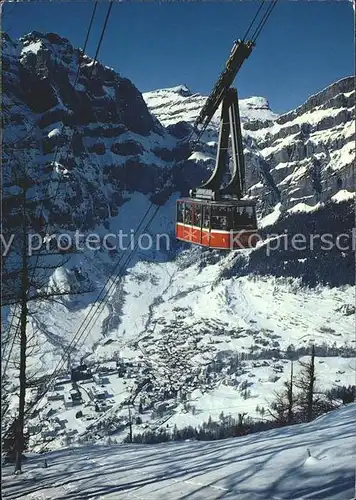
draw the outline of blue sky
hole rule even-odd
[[[254,1],[232,2],[157,2],[114,3],[99,58],[105,64],[111,66],[122,75],[131,79],[141,92],[185,83],[194,92],[209,94],[228,57],[234,40],[243,36],[259,4]],[[354,33],[352,4],[346,1],[294,1],[280,0],[260,36],[253,52],[242,68],[235,82],[241,98],[254,95],[267,97],[272,109],[279,113],[290,110],[304,102],[309,95],[317,92],[333,82],[354,72]],[[55,32],[69,39],[74,46],[83,46],[86,32],[93,6],[91,2],[34,2],[3,5],[3,28],[12,37],[16,38],[30,31]],[[87,51],[90,56],[94,54],[108,4],[100,1],[96,19]]]

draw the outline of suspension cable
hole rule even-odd
[[[35,408],[42,399],[49,389],[51,382],[64,363],[64,357],[68,352],[71,349],[80,341],[86,331],[84,329],[80,335],[79,334],[82,328],[89,315],[95,306],[96,305],[95,313],[105,302],[105,300],[111,289],[116,284],[116,280],[121,277],[123,272],[131,259],[138,246],[138,241],[129,254],[117,277],[116,277],[104,296],[101,302],[98,304],[93,304],[89,312],[84,319],[77,332],[68,346],[65,353],[63,353],[62,358],[56,367],[51,376],[46,389],[43,394],[40,395],[33,404],[29,406],[25,412],[26,415]],[[103,38],[108,21],[112,6],[112,0],[111,2],[106,17],[98,46],[96,51],[95,58],[93,65],[94,66]],[[135,232],[136,233],[143,223],[147,215],[154,204],[152,201],[145,214],[142,218]],[[145,229],[147,229],[158,213],[160,207],[159,204],[148,222]],[[125,254],[125,252],[120,258],[118,262],[112,271],[111,275],[120,263]],[[110,276],[99,294],[99,297],[112,277]],[[91,331],[93,326],[92,326],[84,340],[84,341]],[[90,318],[89,325],[92,320],[94,316]],[[76,337],[79,336],[78,340]]]
[[[43,393],[39,395],[35,402],[27,409],[26,414],[34,410],[42,399],[47,393],[51,384],[64,364],[66,355],[78,345],[82,339],[82,345],[90,333],[95,323],[91,327],[87,333],[83,326],[92,312],[93,309],[95,309],[93,314],[86,325],[86,329],[89,326],[99,309],[107,302],[107,298],[110,292],[122,275],[137,249],[138,241],[137,241],[133,249],[129,253],[118,274],[107,290],[99,305],[94,302],[89,312],[84,319],[70,343],[61,357],[47,383],[47,387]],[[116,269],[125,255],[125,251],[115,266],[98,296],[99,297],[105,290],[106,286],[109,282],[113,273]],[[134,234],[138,232],[149,212],[154,204],[151,202],[140,222]],[[144,231],[150,226],[157,214],[161,206],[158,205],[145,227]],[[83,340],[84,333],[86,333],[86,335]]]
[[[86,34],[83,52],[85,51],[89,38],[92,27],[93,21],[94,20],[98,2],[97,0],[94,5],[91,17]],[[59,191],[60,186],[63,181],[63,176],[60,176],[59,181],[58,179],[56,190],[53,197],[52,204],[54,204],[57,198]],[[74,86],[74,91],[75,89],[79,78],[81,66],[80,65],[80,56],[79,56],[77,72],[75,77]],[[31,281],[33,280],[36,272],[40,256],[38,252],[35,264],[33,270]],[[52,168],[51,174],[48,181],[47,190],[47,196],[49,196],[49,191],[53,176],[54,168]],[[57,158],[60,146],[57,144],[52,164],[54,167]],[[42,200],[41,207],[40,217],[44,217],[43,216],[44,205]],[[49,223],[46,223],[44,232],[46,233],[49,227]],[[62,122],[61,132],[62,134],[66,125]],[[66,161],[67,161],[69,154],[69,149],[67,152]]]
[[[87,31],[85,41],[83,47],[83,52],[85,52],[89,37],[94,19],[97,7],[98,2],[96,1],[94,5],[93,11]],[[20,142],[26,139],[36,127],[37,123],[36,123],[29,129],[31,130],[27,131],[25,135],[15,140],[11,143],[6,146],[13,146],[19,142]],[[79,77],[80,71],[80,65],[78,65],[77,71],[74,84],[74,88],[76,87],[77,81]]]
[[[99,41],[97,47],[94,58],[92,62],[92,67],[89,76],[89,80],[93,75],[94,67],[96,62],[103,39],[108,22],[110,14],[112,7],[112,0],[110,0],[110,4],[108,9],[104,23]],[[89,27],[87,34],[85,43],[83,49],[84,54],[86,47],[93,20],[94,18],[98,2],[96,0],[95,4],[90,22]],[[80,72],[80,65],[78,65],[77,73],[74,84],[75,89],[79,76]],[[69,147],[63,164],[67,163],[70,151]],[[57,184],[57,189],[55,197],[56,198],[60,183]],[[73,131],[72,138],[73,140],[74,133]]]
[[[138,245],[138,242],[137,242],[125,261],[118,276],[118,278],[121,278],[123,273],[132,259],[133,255],[137,249]],[[161,206],[157,205],[155,211],[146,225],[144,230],[146,230],[150,225],[153,221],[157,214]],[[111,284],[104,297],[104,299],[108,296],[111,290],[116,284],[116,277],[115,279],[112,284]],[[86,339],[89,335],[94,327],[95,321],[94,322],[91,326],[86,336],[82,342],[82,344],[84,343]],[[105,306],[106,300],[101,304],[99,308],[103,306]],[[153,205],[152,203],[149,208],[150,210]],[[87,326],[88,327],[90,323],[91,321],[92,323],[92,318]],[[101,312],[98,309],[98,313]],[[148,213],[149,209],[147,212]]]
[[[97,8],[98,1],[96,1],[94,5],[89,24],[87,30],[84,44],[83,49],[83,53],[85,52],[89,38],[95,16]],[[7,356],[2,375],[3,376],[5,375],[12,353],[16,339],[19,328],[19,322],[18,322],[16,330],[13,335],[12,341],[9,352]],[[77,71],[74,82],[74,90],[76,87],[80,74],[80,60],[79,58]],[[37,267],[40,256],[38,253],[34,267],[31,280],[33,280]],[[53,198],[53,203],[58,195],[60,183],[63,182],[61,178],[57,184],[57,188],[55,194]],[[53,170],[48,182],[46,191],[48,191],[51,183],[53,175]],[[52,163],[54,164],[59,150],[59,146],[57,146],[55,151],[54,158]],[[15,316],[15,311],[14,311],[10,325],[10,329],[11,329]],[[108,21],[110,10],[106,17],[105,24],[105,28]],[[43,202],[41,204],[41,211],[40,218],[43,214],[43,207],[44,209]],[[26,135],[26,137],[28,136],[35,126],[35,124]],[[103,35],[104,29],[99,43],[99,48],[102,41]],[[66,125],[62,124],[62,133]],[[48,222],[45,228],[45,233],[48,229]],[[96,55],[99,51],[97,47]],[[22,139],[20,139],[14,142],[18,142]],[[68,159],[68,152],[67,157]]]
[[[256,12],[256,13],[249,26],[242,40],[245,41],[246,37],[247,37],[249,32],[251,28],[258,16],[265,2],[265,0],[262,0],[259,7]]]
[[[279,0],[271,0],[271,2],[266,9],[253,34],[251,38],[251,42],[255,43],[261,31],[265,25],[274,8],[278,1]],[[190,144],[190,150],[194,151],[194,148],[199,142],[209,123],[208,121],[199,131],[193,128],[193,130],[189,136],[184,142]],[[255,15],[250,24],[243,38],[243,42],[246,38],[267,0],[262,0],[257,10]],[[196,134],[196,138],[192,144],[191,139]]]
[[[138,246],[138,241],[133,249],[132,249],[116,277],[107,290],[104,296],[98,304],[93,304],[89,312],[84,319],[69,345],[67,346],[66,351],[75,348],[75,345],[78,345],[86,330],[81,331],[93,309],[95,308],[94,315],[92,315],[86,326],[90,324],[98,311],[107,302],[106,297],[110,294],[110,290],[116,285],[117,280],[121,278],[124,270],[131,260]],[[48,383],[47,388],[31,406],[26,410],[26,414],[34,409],[42,399],[48,391],[51,383],[62,366],[65,360],[64,357],[69,352],[65,352],[52,374]],[[268,19],[278,0],[273,0],[272,4],[267,9],[265,13],[252,36],[254,42],[256,40]],[[98,46],[94,58],[92,72],[96,62],[99,51],[104,35],[112,7],[112,0],[111,0],[106,17]],[[120,263],[125,254],[125,251],[115,266],[112,272],[98,296],[99,298],[110,280],[113,273]],[[265,2],[265,0],[263,0],[245,35],[244,39],[249,32],[261,9]],[[138,231],[153,205],[152,201],[150,205],[138,226],[134,234]],[[150,225],[158,213],[160,206],[158,205],[146,226],[145,229]],[[84,342],[92,330],[95,323],[93,323],[83,341]],[[201,137],[205,129],[200,131],[197,142]],[[194,133],[194,129],[189,137],[188,142],[190,141]]]
[[[94,66],[95,66],[101,45],[105,32],[108,22],[112,7],[113,3],[113,0],[110,0],[109,6],[108,9],[106,16],[101,34],[97,48],[95,54],[94,59],[92,63],[92,67],[91,74],[93,73]]]
[[[2,377],[6,374],[7,368],[11,358],[12,353],[15,343],[17,335],[19,330],[20,322],[18,322],[15,332],[14,332],[8,355],[7,355],[3,371],[2,372]],[[91,30],[97,7],[97,1],[96,1],[93,9],[89,25],[87,31],[83,49],[83,53],[85,50],[87,45]],[[40,257],[38,253],[36,260],[33,270],[31,279],[33,281]],[[74,84],[74,88],[76,87],[80,73],[80,60],[79,62]],[[57,184],[57,187],[53,201],[56,199],[59,191],[60,180]],[[16,305],[9,328],[11,329],[15,316]],[[51,163],[55,163],[56,157],[58,153],[59,148],[57,145],[56,149],[53,162]],[[46,189],[48,191],[52,180],[53,170]],[[43,201],[41,204],[41,211],[40,218],[43,214]],[[29,136],[30,132],[34,129],[35,124],[26,135],[25,137]],[[62,123],[62,133],[65,127]],[[45,233],[48,228],[48,223],[45,229]],[[14,142],[18,142],[22,139],[20,139]]]
[[[266,18],[274,0],[272,0],[272,2],[268,4],[262,16],[253,33],[251,37],[252,41],[253,40],[257,32],[263,24]]]
[[[96,1],[93,9],[91,18],[89,24],[85,40],[83,48],[83,52],[85,52],[89,38],[92,26],[95,16],[98,3],[98,1]],[[81,66],[78,66],[78,70],[79,68]]]
[[[95,63],[98,56],[108,22],[112,7],[112,0],[110,3],[106,16],[98,45],[95,53],[95,57],[93,63],[93,68]],[[93,10],[89,25],[86,36],[83,53],[86,47],[93,22],[98,2],[96,2]],[[80,71],[80,64],[79,62],[77,73],[75,79],[74,88],[77,83],[79,77]],[[146,213],[142,219],[137,229],[138,230],[145,218],[148,212],[154,204],[152,202]],[[56,151],[54,157],[53,163],[55,163],[56,157],[58,153],[59,148],[57,145]],[[37,266],[39,258],[39,254],[38,253],[36,263],[34,267],[34,274]],[[60,182],[58,182],[57,187],[56,193],[54,198],[56,198],[59,190],[59,186]],[[71,345],[75,339],[76,336],[74,338],[67,348],[68,350],[72,347]],[[112,272],[114,272],[121,260],[121,258],[116,265]],[[101,294],[105,289],[107,282],[103,288],[98,297],[99,298]],[[101,302],[97,306],[98,309],[101,305]],[[48,184],[48,188],[51,181],[51,177]],[[64,123],[62,126],[62,132],[64,127]],[[111,280],[109,276],[108,281]],[[82,327],[84,322],[83,322],[80,328]],[[43,203],[42,205],[42,211],[43,209]],[[87,319],[88,315],[84,320]]]
[[[252,36],[252,41],[255,43],[261,31],[265,25],[272,12],[276,5],[278,1],[279,0],[272,0],[271,4],[267,8],[265,13],[261,20]]]

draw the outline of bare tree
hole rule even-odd
[[[49,286],[50,279],[54,271],[68,262],[70,257],[55,249],[46,247],[40,249],[36,254],[30,247],[30,242],[34,235],[38,234],[41,240],[45,235],[47,225],[43,215],[43,207],[46,200],[39,196],[38,183],[33,178],[26,167],[7,168],[7,183],[2,208],[2,243],[7,242],[7,248],[2,260],[2,306],[17,306],[12,312],[13,316],[6,336],[9,344],[8,352],[5,361],[5,371],[10,362],[19,372],[19,399],[18,414],[10,427],[5,439],[12,433],[14,438],[14,447],[16,451],[15,473],[20,473],[23,453],[26,442],[24,431],[26,396],[26,388],[30,380],[27,370],[27,360],[36,343],[36,336],[34,332],[29,338],[28,324],[30,312],[29,305],[33,301],[53,300],[63,295],[83,293],[92,289],[84,290],[79,287],[75,289],[62,290],[53,283]],[[18,365],[15,358],[18,351]],[[18,342],[19,348],[13,351]],[[15,315],[18,307],[19,314]]]
[[[276,391],[274,394],[275,400],[271,404],[268,413],[272,416],[274,420],[280,424],[287,424],[289,425],[295,422],[296,403],[297,399],[294,392],[294,388],[293,361],[291,361],[290,378],[284,382],[284,388],[281,392]]]

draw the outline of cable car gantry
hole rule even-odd
[[[207,181],[197,188],[189,190],[189,198],[177,199],[176,238],[183,241],[205,246],[211,248],[232,250],[254,247],[259,239],[257,232],[256,201],[251,199],[245,199],[245,164],[243,150],[241,127],[237,89],[231,86],[244,61],[250,56],[257,38],[276,4],[278,0],[270,2],[255,30],[250,40],[244,41],[266,1],[267,0],[263,0],[245,35],[244,39],[235,41],[225,67],[214,86],[212,91],[195,121],[191,137],[195,134],[197,138],[192,145],[196,145],[200,139],[221,104],[220,128],[215,168],[211,176]],[[229,172],[228,165],[229,157],[228,153],[230,135],[231,139],[232,168],[230,172],[231,176],[227,184],[223,185],[225,174]]]
[[[254,247],[258,241],[256,211],[256,202],[252,200],[244,200],[245,184],[245,168],[237,89],[230,86],[243,63],[249,56],[253,47],[253,41],[246,42],[238,40],[234,45],[224,70],[218,80],[195,122],[194,131],[199,138],[205,130],[218,108],[222,104],[217,154],[215,168],[210,178],[198,188],[190,190],[190,198],[178,199],[177,204],[177,211],[176,234],[177,239],[217,249],[230,249]],[[230,181],[223,187],[223,181],[227,170],[228,160],[229,140],[231,134],[232,167]]]

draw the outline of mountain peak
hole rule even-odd
[[[206,101],[207,97],[191,91],[186,85],[179,85],[174,87],[154,90],[154,91],[144,93],[143,96],[151,112],[157,116],[161,122],[166,126],[176,123],[178,121],[185,121],[189,123],[193,123],[200,112],[203,106]],[[268,100],[264,97],[255,96],[239,100],[241,118],[243,122],[248,121],[273,121],[279,116],[271,111]],[[220,112],[219,110],[213,120],[216,125],[220,120]]]
[[[60,36],[58,34],[50,32],[44,33],[37,31],[32,31],[18,39],[24,44],[22,45],[27,46],[32,43],[41,41],[45,43],[49,43],[55,45],[66,44],[70,43],[68,39]]]
[[[262,120],[260,121],[269,120],[274,120],[279,116],[271,110],[268,100],[264,97],[258,96],[251,96],[253,97],[244,98],[239,100],[240,105],[240,109],[241,115],[244,120]]]
[[[246,108],[255,109],[260,109],[271,110],[268,100],[264,97],[258,96],[254,96],[242,99],[246,107]]]
[[[171,96],[178,95],[182,97],[188,97],[194,95],[191,91],[185,84],[181,84],[176,86],[159,89],[153,90],[145,93],[144,95],[151,96],[155,96],[159,95],[161,96],[165,95],[167,97]]]
[[[171,91],[180,95],[183,97],[188,97],[192,95],[192,93],[190,89],[184,84],[183,84],[171,88]]]

